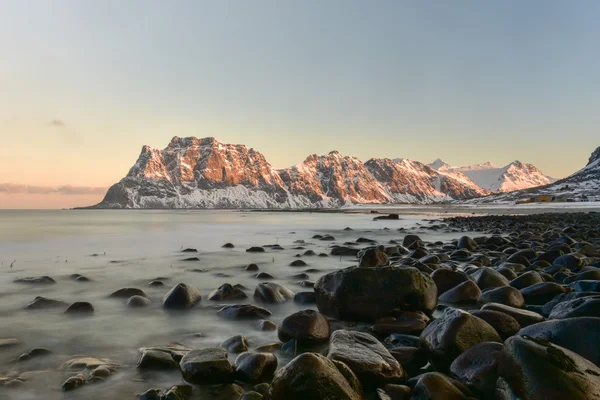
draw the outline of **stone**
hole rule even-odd
[[[222,247],[222,248],[226,248],[230,249],[236,247],[231,243],[225,243]]]
[[[441,317],[431,322],[422,333],[420,337],[421,344],[428,353],[430,361],[439,371],[446,371],[454,360],[465,351],[474,345],[485,342],[503,342],[495,329],[485,321],[462,310],[456,309],[448,309]]]
[[[524,273],[511,281],[510,286],[518,289],[522,289],[536,284],[544,282],[543,278],[541,276],[538,272],[534,271],[529,271]]]
[[[379,246],[375,248],[366,249],[361,255],[360,260],[359,267],[376,267],[383,266],[387,265],[389,261],[389,257],[385,252],[384,246]]]
[[[362,383],[371,386],[377,386],[389,383],[397,383],[402,381],[404,377],[404,372],[401,366],[398,362],[380,342],[372,336],[366,333],[356,331],[340,330],[335,330],[331,336],[328,354],[328,359],[339,361],[347,365],[356,375]]]
[[[437,303],[437,289],[432,279],[415,268],[402,268],[390,266],[371,268],[351,267],[324,275],[316,283],[314,288],[319,311],[326,315],[330,315],[340,320],[363,321],[375,320],[382,317],[391,316],[400,311],[422,311],[429,315],[435,308]]]
[[[234,320],[255,319],[263,319],[271,316],[271,312],[264,308],[249,304],[237,304],[235,305],[227,305],[221,308],[217,313],[217,315],[226,319]]]
[[[87,302],[74,302],[66,309],[65,313],[72,314],[87,314],[92,313],[94,312],[94,308],[91,303]]]
[[[484,342],[471,347],[456,358],[450,366],[450,374],[461,382],[481,393],[493,393],[496,388],[496,384],[498,377],[498,366],[503,346],[501,343],[491,342]]]
[[[486,310],[497,311],[502,312],[514,318],[518,322],[521,327],[525,327],[546,320],[543,316],[535,312],[527,310],[519,309],[505,305],[497,303],[488,303],[482,306],[481,310]]]
[[[521,328],[520,324],[511,316],[505,313],[499,311],[483,310],[472,311],[471,314],[485,321],[493,327],[498,333],[502,340],[506,340],[507,338],[516,334]]]
[[[170,353],[166,351],[162,351],[158,349],[150,348],[142,349],[140,357],[137,363],[137,368],[143,370],[178,370],[178,362],[174,359]]]
[[[519,290],[513,287],[509,286],[504,286],[486,290],[483,292],[477,300],[478,304],[497,303],[506,305],[517,308],[521,308],[525,306],[525,301],[523,296]]]
[[[552,310],[549,316],[550,319],[561,319],[579,317],[600,317],[600,296],[588,296],[590,297],[577,298],[565,301],[556,305]]]
[[[145,297],[136,295],[131,297],[126,301],[126,305],[129,307],[134,308],[145,307],[151,304],[151,301]]]
[[[543,305],[550,301],[558,295],[566,292],[566,289],[562,286],[556,283],[552,282],[542,282],[527,287],[520,290],[524,298],[525,302],[529,305]]]
[[[64,307],[67,303],[59,300],[43,297],[38,295],[34,300],[25,307],[25,309],[44,309],[60,307]]]
[[[151,388],[137,396],[140,400],[163,400],[164,394],[160,389],[155,388]]]
[[[417,335],[421,333],[424,328],[425,328],[431,319],[424,314],[419,312],[404,312],[396,314],[396,317],[384,317],[377,320],[371,328],[372,331],[378,335],[385,336],[396,333],[403,334],[413,334]]]
[[[289,266],[296,267],[301,267],[308,266],[308,264],[302,260],[295,260],[289,264],[291,265]]]
[[[285,343],[292,339],[296,340],[301,345],[311,345],[323,342],[328,340],[330,336],[330,328],[329,323],[325,317],[319,312],[312,310],[303,310],[287,316],[279,325],[278,330],[278,339]]]
[[[455,287],[443,293],[438,299],[440,303],[456,304],[473,303],[481,296],[481,291],[475,282],[469,280],[459,284]]]
[[[313,290],[312,292],[300,292],[296,293],[293,300],[295,303],[304,305],[307,304],[315,304],[316,302],[316,295]]]
[[[467,400],[468,396],[458,387],[452,379],[438,372],[428,372],[415,378],[416,382],[412,395],[411,400]]]
[[[208,296],[208,300],[217,301],[225,301],[238,300],[247,298],[247,295],[240,289],[235,287],[228,283],[225,283],[218,288],[212,291]]]
[[[247,249],[246,252],[253,253],[264,253],[265,251],[266,250],[262,247],[255,246]]]
[[[323,356],[315,353],[305,353],[296,357],[284,367],[276,372],[268,394],[269,400],[304,400],[309,399],[332,400],[362,400],[362,388],[356,376],[345,364],[329,360]]]
[[[56,282],[54,279],[48,276],[40,276],[38,277],[28,277],[17,279],[13,282],[17,283],[32,284],[46,285],[51,284],[55,284]]]
[[[162,304],[164,309],[188,309],[192,307],[197,303],[201,301],[201,296],[198,289],[190,285],[183,283],[179,283],[174,287],[163,297]]]
[[[470,251],[475,251],[478,247],[477,243],[474,240],[467,236],[463,236],[458,240],[456,248],[459,249],[466,249]]]
[[[277,329],[277,325],[273,322],[269,320],[259,320],[255,325],[256,328],[260,331],[273,331]]]
[[[254,383],[263,382],[269,382],[272,378],[277,368],[278,362],[276,356],[270,353],[258,353],[244,352],[237,357],[234,364],[237,379],[244,382]]]
[[[204,348],[206,349],[194,350],[189,352],[182,358],[179,364],[183,378],[190,383],[200,385],[208,385],[228,383],[233,382],[234,378],[234,370],[227,358],[227,350],[220,348]]]
[[[259,267],[255,264],[250,264],[245,267],[246,272],[247,271],[258,271],[259,269]]]
[[[434,271],[431,275],[431,277],[435,283],[438,290],[438,296],[446,292],[464,282],[470,280],[468,275],[461,271],[455,271],[448,269],[439,269]]]
[[[240,335],[238,335],[227,339],[219,346],[231,353],[240,353],[244,352],[248,350],[248,345],[247,341],[245,337]]]
[[[254,294],[254,299],[263,303],[276,304],[283,303],[289,300],[294,298],[295,293],[281,285],[271,282],[265,282],[257,285]]]
[[[145,292],[140,289],[136,288],[122,288],[112,293],[109,297],[116,298],[120,298],[127,299],[131,297],[132,296],[138,296],[147,297],[145,293]]]
[[[513,336],[505,342],[499,366],[499,375],[507,381],[515,395],[522,400],[596,400],[600,399],[600,369],[596,365],[571,351],[546,341],[520,336]]]
[[[509,280],[498,272],[488,267],[484,267],[477,270],[470,275],[475,281],[478,286],[482,291],[487,289],[504,286],[509,286]]]
[[[360,249],[343,246],[335,246],[337,247],[333,247],[331,251],[331,255],[336,256],[357,256],[360,250]]]

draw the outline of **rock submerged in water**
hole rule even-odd
[[[59,300],[48,298],[41,296],[37,296],[34,300],[25,307],[25,309],[44,309],[60,307],[64,307],[67,303]]]
[[[264,308],[260,307],[250,304],[238,304],[234,305],[227,305],[221,308],[217,313],[217,315],[226,319],[234,320],[255,319],[265,319],[271,316],[271,312]]]
[[[254,294],[254,299],[260,302],[271,304],[276,304],[283,303],[289,300],[294,298],[295,293],[279,284],[271,282],[265,282],[257,285]]]
[[[162,304],[164,309],[188,309],[192,307],[202,299],[198,289],[184,283],[179,283],[168,292],[163,298]]]
[[[219,301],[226,301],[244,299],[248,297],[241,289],[235,287],[228,283],[225,283],[218,288],[212,291],[208,296],[208,300]]]
[[[109,295],[109,297],[116,298],[120,298],[127,299],[133,296],[136,296],[147,297],[145,293],[145,292],[140,289],[136,288],[123,288],[116,291]]]
[[[34,284],[46,285],[51,284],[55,284],[56,282],[54,279],[48,276],[42,276],[38,277],[28,277],[17,279],[14,281],[15,283]]]
[[[318,308],[323,314],[331,316],[341,320],[356,321],[372,321],[382,317],[393,316],[396,311],[422,311],[429,315],[435,309],[437,302],[437,289],[433,280],[428,275],[422,274],[417,268],[401,268],[389,266],[385,267],[367,268],[351,267],[324,275],[317,281],[314,288]]]
[[[65,313],[70,314],[90,314],[94,312],[94,308],[92,304],[88,302],[74,302],[66,309]]]
[[[313,353],[303,353],[294,359],[284,367],[276,372],[268,394],[269,400],[305,400],[309,399],[332,400],[363,400],[361,385],[354,373],[344,363],[332,361],[319,354]]]
[[[280,341],[284,343],[290,340],[295,340],[302,345],[310,345],[320,343],[328,340],[330,336],[330,328],[329,323],[325,317],[317,311],[311,310],[303,310],[287,316],[279,325],[278,330],[278,337]]]
[[[239,335],[230,338],[224,341],[220,346],[226,350],[231,353],[240,353],[244,352],[248,350],[248,343],[246,337]]]
[[[251,383],[266,382],[270,381],[277,368],[278,362],[276,356],[270,353],[258,353],[244,352],[237,357],[234,364],[237,379],[242,381]]]
[[[134,308],[138,308],[145,307],[151,304],[151,301],[145,297],[136,295],[131,297],[126,301],[126,305],[129,307]]]

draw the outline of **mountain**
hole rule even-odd
[[[552,178],[546,176],[532,164],[522,163],[519,161],[515,161],[503,167],[499,168],[490,162],[462,167],[453,167],[439,159],[430,164],[431,167],[449,174],[456,173],[461,173],[465,175],[481,188],[493,192],[508,192],[546,185],[553,182]]]
[[[565,178],[544,186],[516,191],[509,193],[497,194],[468,201],[475,203],[481,203],[496,202],[501,203],[517,201],[540,195],[548,195],[555,196],[557,200],[564,201],[568,199],[578,200],[589,199],[600,200],[600,146],[591,155],[586,166],[580,170]]]
[[[161,150],[147,146],[143,147],[137,161],[122,180],[110,187],[103,201],[92,208],[317,208],[337,207],[357,203],[428,203],[456,199],[464,199],[490,194],[485,190],[480,188],[462,174],[440,172],[418,162],[407,160],[372,159],[365,163],[354,157],[344,156],[335,151],[323,156],[312,155],[296,166],[276,171],[261,153],[241,145],[224,144],[213,138],[174,137],[165,149]]]

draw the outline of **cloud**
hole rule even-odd
[[[52,119],[48,124],[49,126],[57,128],[65,128],[66,126],[66,124],[64,122],[64,121],[57,119]]]
[[[30,194],[34,195],[43,194],[77,195],[96,195],[105,194],[108,189],[104,187],[93,187],[79,186],[65,185],[56,187],[46,186],[38,186],[17,184],[5,183],[0,183],[0,194]]]

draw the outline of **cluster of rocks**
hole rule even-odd
[[[216,314],[224,319],[246,321],[260,331],[276,330],[279,343],[257,346],[240,334],[226,340],[218,347],[194,348],[177,343],[139,349],[138,371],[176,371],[186,383],[166,388],[151,388],[138,396],[142,400],[193,399],[197,398],[290,400],[297,399],[334,399],[425,400],[466,399],[521,400],[600,399],[600,312],[600,215],[592,213],[583,214],[453,218],[431,223],[429,229],[463,233],[460,238],[446,242],[428,242],[413,233],[384,244],[365,237],[338,245],[332,235],[318,235],[313,240],[332,241],[330,255],[355,258],[359,265],[327,273],[312,283],[305,272],[292,277],[306,283],[307,291],[297,293],[275,282],[259,281],[249,299],[247,287],[225,283],[211,292],[205,299],[217,305]],[[65,363],[63,391],[104,380],[125,366],[114,360],[80,357]],[[184,312],[203,301],[199,289],[179,282],[161,299],[164,310]],[[124,288],[110,295],[135,307],[145,306],[151,300],[138,288]],[[277,324],[270,320],[272,314],[267,308],[290,302],[315,306],[290,314]],[[37,297],[27,308],[67,306],[58,300]],[[44,354],[49,350],[33,350],[20,356],[25,360]],[[19,377],[0,377],[0,383],[17,385]],[[246,271],[258,272],[258,265],[245,266]],[[481,237],[471,232],[486,232]],[[39,282],[50,283],[46,276]]]

